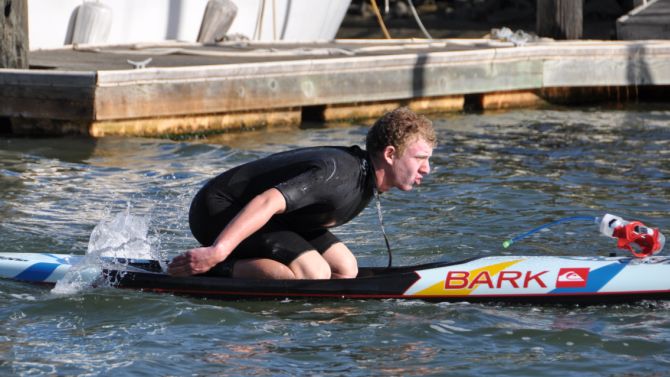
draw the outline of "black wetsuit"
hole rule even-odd
[[[286,201],[285,213],[274,215],[265,226],[242,242],[227,259],[228,263],[235,260],[249,258],[271,258],[287,265],[305,251],[316,250],[322,253],[339,240],[326,229],[348,222],[366,207],[373,195],[375,178],[367,153],[356,146],[348,147],[321,147],[305,148],[279,153],[233,168],[212,179],[198,192],[191,205],[189,221],[193,235],[204,246],[212,245],[223,229],[253,198],[271,188],[279,189]]]

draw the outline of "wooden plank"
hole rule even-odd
[[[16,117],[11,119],[12,133],[16,135],[43,136],[81,135],[89,135],[89,130],[90,121],[84,120],[66,120],[47,118],[30,118]]]
[[[644,98],[649,91],[649,88],[664,88],[659,86],[654,87],[644,86],[593,86],[589,87],[571,87],[545,88],[539,91],[539,95],[548,102],[568,106],[579,106],[603,103],[610,103],[621,104],[630,101],[638,101]],[[670,98],[666,95],[660,94],[655,97],[655,101],[661,98]]]
[[[448,55],[443,53],[367,58],[291,62],[220,67],[177,70],[112,71],[99,73],[99,86],[96,96],[97,119],[132,118],[145,116],[205,113],[373,101],[452,95],[465,93],[532,88],[540,86],[542,81],[542,62],[524,59],[517,61],[507,60],[495,61],[495,51],[479,51]]]
[[[575,91],[558,91],[554,97],[567,100],[573,93],[591,93],[585,87],[610,87],[633,88],[625,97],[635,96],[638,86],[670,85],[670,42],[658,41],[614,42],[592,41],[563,41],[543,43],[531,43],[523,47],[504,47],[453,51],[448,49],[387,55],[321,59],[303,59],[222,65],[99,71],[0,70],[0,115],[15,118],[53,120],[52,125],[42,124],[37,128],[52,132],[60,127],[68,132],[102,135],[131,133],[143,135],[221,130],[240,124],[267,124],[283,119],[292,122],[299,118],[300,108],[310,107],[324,118],[331,120],[346,118],[349,111],[357,117],[378,112],[386,107],[407,104],[428,110],[432,107],[462,108],[465,101],[480,108],[500,108],[537,103],[544,88],[580,88]],[[29,133],[30,122],[25,123],[24,131]]]
[[[30,86],[41,85],[51,85],[57,87],[95,87],[97,80],[97,74],[94,70],[88,71],[71,71],[65,72],[61,71],[41,70],[30,70],[2,69],[0,72],[0,85]]]
[[[486,93],[481,95],[480,104],[482,110],[494,110],[529,107],[535,107],[543,105],[547,103],[543,98],[534,91],[513,91],[511,92],[500,92]]]
[[[197,134],[202,135],[234,130],[263,128],[281,126],[298,126],[301,121],[301,109],[282,109],[278,110],[204,115],[179,117],[162,117],[138,119],[99,121],[90,123],[87,133],[93,137],[116,136],[143,136],[150,137],[170,135]]]
[[[133,68],[128,60],[141,61],[151,58],[148,68],[159,68],[203,66],[218,66],[276,62],[302,61],[356,57],[411,54],[444,51],[479,50],[489,48],[513,47],[513,43],[487,40],[449,40],[423,41],[399,40],[392,44],[366,40],[362,42],[346,41],[338,41],[315,43],[293,43],[248,41],[237,43],[225,43],[214,45],[203,45],[185,42],[152,44],[138,44],[115,46],[67,46],[60,49],[30,51],[31,67],[64,70],[82,70],[93,69],[102,71],[117,70],[128,70]]]
[[[641,44],[630,43],[625,45],[606,49],[599,49],[587,48],[579,53],[573,54],[566,54],[559,58],[545,60],[543,87],[573,87],[598,86],[670,85],[670,53],[669,44],[639,43]]]
[[[0,115],[13,117],[63,119],[84,119],[93,120],[95,111],[94,100],[96,81],[96,74],[92,72],[59,72],[24,70],[0,70]]]
[[[245,64],[223,66],[131,71],[100,71],[96,98],[97,120],[208,113],[396,100],[420,97],[444,96],[565,86],[648,85],[666,85],[669,72],[670,43],[614,43],[564,42],[513,48],[390,56]]]
[[[377,118],[387,112],[402,106],[406,106],[418,113],[426,113],[447,112],[462,111],[464,100],[463,96],[446,96],[444,97],[437,97],[415,98],[404,100],[373,102],[365,102],[327,105],[319,108],[315,111],[307,111],[311,116],[309,120],[322,121],[342,121]]]

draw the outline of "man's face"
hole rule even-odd
[[[404,191],[408,191],[412,189],[415,184],[417,185],[421,183],[422,178],[430,172],[429,158],[432,156],[433,149],[431,145],[421,138],[416,138],[418,139],[408,144],[401,156],[396,150],[391,159],[392,163],[393,181],[393,186]]]

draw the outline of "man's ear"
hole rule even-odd
[[[383,152],[383,156],[385,161],[389,164],[393,164],[393,160],[395,156],[396,152],[396,149],[392,146],[386,146]]]

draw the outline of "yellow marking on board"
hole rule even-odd
[[[424,295],[428,296],[435,295],[443,295],[448,292],[450,295],[459,296],[467,296],[480,285],[478,284],[471,289],[466,288],[460,289],[445,289],[445,280],[441,279],[435,284],[414,294],[418,296]],[[470,271],[469,272],[469,277],[475,277],[483,271],[487,271],[490,275],[492,277],[511,266],[524,260],[520,259],[487,266]]]

